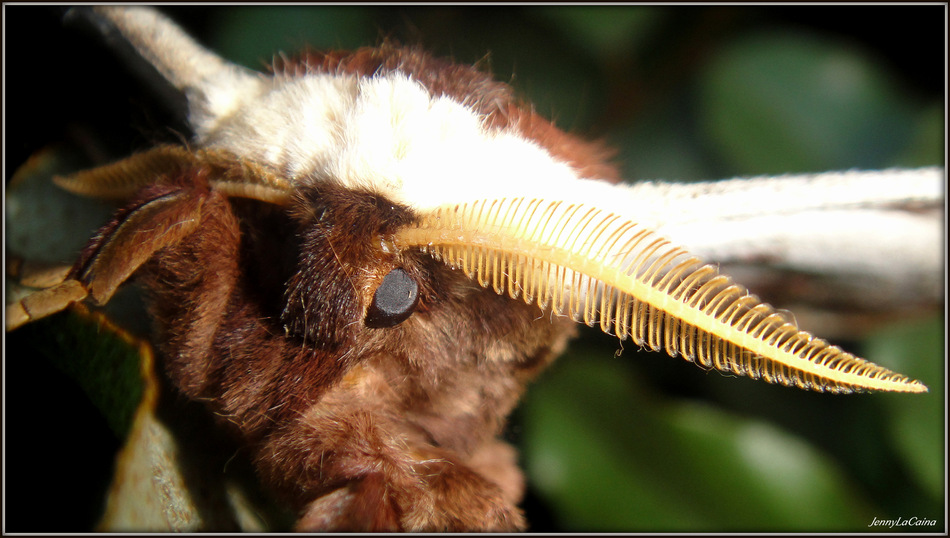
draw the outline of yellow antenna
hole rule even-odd
[[[766,304],[726,276],[650,230],[616,214],[584,204],[538,199],[515,198],[477,201],[438,208],[423,215],[417,225],[400,230],[390,239],[396,249],[419,248],[460,269],[483,286],[551,311],[624,338],[629,336],[639,345],[677,355],[708,368],[806,389],[844,393],[865,389],[910,392],[927,392],[925,385],[856,357],[798,328],[792,317]]]

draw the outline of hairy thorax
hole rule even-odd
[[[346,502],[326,498],[345,484],[373,484],[378,472],[385,475],[384,485],[403,480],[406,492],[434,465],[464,466],[472,479],[513,504],[521,497],[522,481],[512,450],[497,439],[527,383],[561,351],[575,326],[567,320],[543,314],[537,306],[514,301],[474,284],[462,271],[418,253],[398,255],[380,252],[381,239],[394,227],[413,219],[411,212],[372,192],[355,192],[325,185],[300,192],[294,212],[273,212],[256,203],[233,203],[211,193],[203,203],[200,224],[189,239],[159,252],[143,272],[170,378],[187,395],[208,402],[214,415],[252,446],[263,480],[303,510],[314,498],[324,500],[308,512],[318,519],[325,510]],[[417,284],[419,300],[411,317],[391,327],[375,328],[364,322],[382,278],[396,267]],[[183,191],[203,189],[200,169],[176,182]],[[400,516],[419,499],[386,500]]]

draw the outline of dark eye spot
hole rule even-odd
[[[408,318],[413,312],[418,302],[418,285],[407,272],[400,268],[395,268],[385,276],[375,293],[365,319],[365,326],[372,328],[382,328],[393,327]]]

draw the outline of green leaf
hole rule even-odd
[[[142,396],[143,387],[139,362],[143,344],[104,320],[102,316],[91,316],[85,312],[71,311],[65,314],[37,321],[20,328],[18,336],[27,347],[40,353],[58,368],[78,383],[92,402],[101,412],[118,439],[124,439],[130,429],[134,415]]]
[[[35,262],[62,263],[72,264],[81,248],[98,227],[105,223],[114,210],[112,205],[103,201],[80,197],[59,188],[53,183],[52,178],[57,175],[66,175],[89,166],[88,162],[78,156],[78,152],[51,146],[38,152],[14,174],[5,192],[5,244],[7,252]]]

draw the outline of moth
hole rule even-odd
[[[760,303],[740,286],[637,221],[629,194],[604,180],[615,176],[600,147],[566,134],[515,101],[507,87],[474,70],[431,57],[421,51],[384,46],[353,53],[315,53],[277,63],[271,76],[248,73],[200,47],[164,18],[150,10],[97,8],[95,12],[188,97],[195,138],[185,146],[164,146],[61,181],[69,191],[124,200],[122,209],[91,241],[63,282],[17,303],[6,314],[12,327],[81,301],[107,303],[117,287],[135,275],[151,293],[158,343],[171,377],[184,394],[203,401],[251,447],[262,479],[300,513],[299,530],[513,530],[526,525],[517,507],[522,485],[509,448],[497,437],[526,384],[562,350],[577,321],[725,372],[816,390],[925,390],[922,384],[859,359],[797,329],[791,316]],[[525,177],[546,177],[544,193]]]

